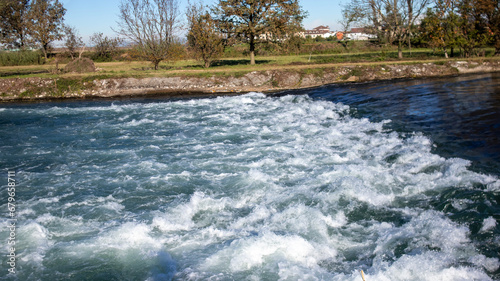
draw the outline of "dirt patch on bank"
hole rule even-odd
[[[463,73],[474,73],[500,71],[500,61],[450,61],[449,62],[396,64],[356,65],[326,66],[313,65],[309,68],[298,68],[250,72],[244,75],[226,76],[198,77],[183,76],[173,77],[129,78],[114,78],[89,80],[66,78],[53,79],[45,78],[16,78],[0,79],[0,101],[29,100],[59,98],[87,98],[130,96],[162,94],[174,96],[189,96],[193,93],[207,95],[229,93],[242,93],[254,91],[267,92],[282,90],[313,87],[327,84],[351,82],[360,82],[404,78],[416,78],[455,75]]]

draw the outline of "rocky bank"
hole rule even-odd
[[[114,78],[86,80],[82,78],[79,80],[63,78],[54,79],[44,78],[12,78],[0,79],[0,100],[4,102],[61,98],[87,98],[153,95],[161,95],[173,97],[180,97],[236,94],[254,91],[265,92],[270,92],[282,90],[313,87],[327,84],[351,82],[361,82],[405,78],[414,78],[444,76],[475,73],[500,71],[500,61],[450,61],[444,63],[440,62],[436,63],[406,64],[365,64],[334,66],[324,66],[319,65],[307,66],[299,66],[289,69],[258,71],[251,72],[244,75],[226,76],[198,77],[189,75],[173,77],[129,78]]]

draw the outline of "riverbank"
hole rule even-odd
[[[101,77],[97,75],[89,76],[73,76],[53,78],[33,77],[0,79],[0,102],[31,101],[49,99],[71,99],[106,98],[160,95],[170,97],[187,97],[221,95],[229,95],[256,91],[265,93],[290,89],[306,88],[337,83],[360,82],[406,78],[418,78],[446,76],[473,73],[495,72],[500,70],[500,60],[461,60],[418,62],[385,62],[377,63],[294,65],[278,66],[270,70],[261,70],[221,75],[216,73],[198,72],[183,72],[167,77]]]

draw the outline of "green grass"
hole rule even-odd
[[[154,70],[150,62],[144,61],[128,61],[95,63],[98,69],[98,73],[75,74],[67,73],[54,74],[55,64],[16,66],[0,66],[0,78],[19,78],[30,77],[74,79],[87,79],[122,78],[130,77],[135,78],[184,76],[195,77],[228,76],[240,77],[252,71],[264,71],[278,69],[298,69],[307,74],[323,75],[322,69],[340,64],[372,64],[377,65],[391,63],[422,63],[428,61],[435,61],[439,64],[445,63],[444,54],[427,49],[412,49],[411,53],[405,49],[403,61],[397,58],[397,50],[392,48],[376,51],[356,52],[348,53],[271,56],[257,56],[255,65],[250,65],[249,59],[244,57],[224,58],[217,62],[210,69],[205,69],[200,61],[190,60],[181,60],[173,62],[161,62],[159,70]],[[484,49],[487,55],[493,53],[494,49]],[[58,64],[59,69],[63,69],[66,64]],[[498,59],[490,57],[475,59]]]

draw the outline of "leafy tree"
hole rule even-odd
[[[28,37],[29,37],[27,25],[27,14],[29,10],[29,0],[0,0],[0,42],[11,48],[16,48],[25,49],[29,44]]]
[[[446,58],[449,57],[447,49],[451,47],[451,53],[452,57],[454,48],[458,46],[458,41],[460,36],[459,23],[459,15],[457,14],[455,2],[448,0],[436,0],[434,4],[433,8],[429,8],[420,25],[421,34],[428,43],[431,48],[443,49]]]
[[[168,50],[165,61],[169,62],[170,61],[181,60],[187,57],[185,43],[178,39],[179,38],[174,38],[171,43]]]
[[[90,40],[94,47],[95,59],[99,60],[110,61],[117,52],[119,46],[123,41],[119,38],[113,38],[106,36],[101,32],[95,33],[91,36]]]
[[[462,0],[458,1],[448,0],[435,0],[433,7],[429,9],[421,24],[421,29],[425,39],[428,40],[430,46],[434,48],[443,48],[446,57],[448,57],[447,48],[451,48],[453,54],[454,47],[460,47],[465,57],[469,57],[473,55],[476,49],[486,44],[495,38],[496,34],[492,31],[500,27],[496,26],[490,27],[490,19],[494,20],[494,9],[487,0]],[[489,18],[486,13],[492,13]]]
[[[205,68],[209,68],[213,61],[218,59],[223,55],[224,49],[224,41],[222,35],[217,29],[216,24],[211,15],[206,11],[201,3],[193,4],[188,1],[189,5],[186,14],[188,21],[189,31],[187,36],[189,49],[197,59],[203,60]]]
[[[68,50],[68,52],[70,55],[73,60],[75,56],[78,49],[85,47],[82,37],[79,36],[77,31],[75,27],[65,26],[64,28],[66,41],[65,39],[65,46]]]
[[[472,56],[475,49],[487,43],[491,38],[491,34],[489,31],[485,22],[485,18],[481,10],[478,6],[476,0],[461,0],[458,5],[458,13],[460,14],[459,23],[460,36],[458,38],[458,45],[463,49],[465,58]]]
[[[296,35],[290,37],[284,42],[282,47],[283,51],[287,54],[295,53],[297,55],[299,54],[305,41],[305,39],[300,36]]]
[[[273,40],[277,41],[281,40],[285,40],[302,30],[301,24],[306,15],[300,6],[298,0],[219,0],[218,4],[212,8],[219,27],[220,31],[226,33],[226,37],[237,37],[249,44],[251,65],[255,64],[255,59],[256,43]]]
[[[153,63],[156,71],[160,62],[169,58],[172,53],[170,49],[175,41],[175,29],[179,27],[180,20],[179,15],[179,8],[178,0],[122,0],[120,7],[119,21],[118,23],[120,28],[117,33],[129,39],[135,43],[142,56]]]
[[[33,0],[30,6],[28,15],[29,21],[27,26],[33,41],[37,44],[39,44],[44,54],[45,58],[47,58],[51,43],[57,40],[61,40],[63,37],[63,21],[66,10],[58,0]]]
[[[498,56],[500,55],[500,0],[477,0],[475,5],[479,11],[484,17],[485,23],[487,27],[486,32],[490,34],[492,38],[495,49],[495,55]]]

